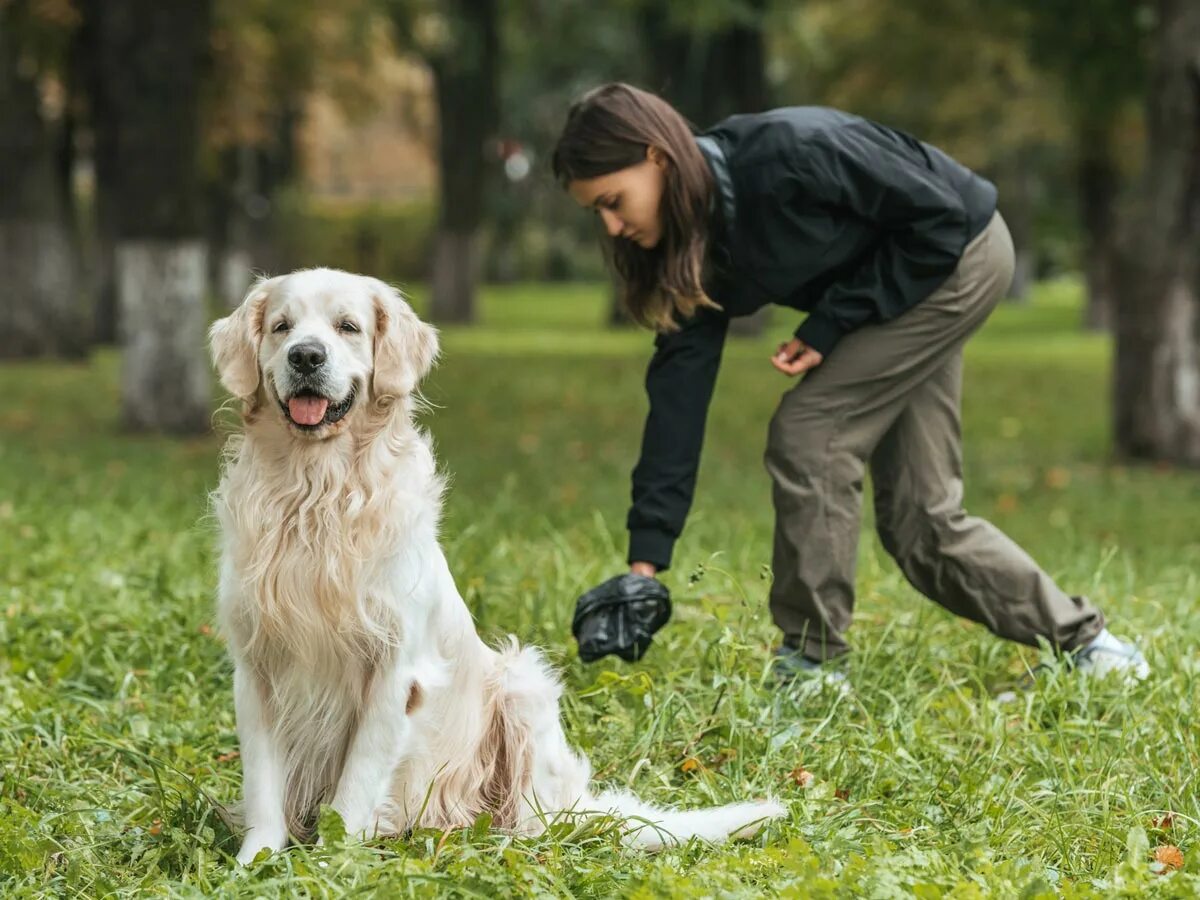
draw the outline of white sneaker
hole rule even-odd
[[[1142,681],[1150,675],[1150,668],[1144,656],[1134,644],[1120,640],[1105,629],[1087,645],[1073,654],[1071,658],[1075,668],[1088,677],[1104,677],[1117,672],[1127,682]]]
[[[801,651],[782,646],[774,650],[773,671],[780,688],[795,699],[810,699],[821,693],[830,692],[838,697],[848,696],[852,691],[849,680],[843,672],[824,663],[806,658]]]

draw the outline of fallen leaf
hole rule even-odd
[[[700,762],[694,757],[689,757],[681,764],[681,770],[686,773],[700,768]]]
[[[835,789],[834,796],[838,799],[844,801],[848,801],[850,796],[849,790],[844,788]]]
[[[217,762],[224,763],[239,758],[240,752],[235,750],[228,753],[221,754],[217,758]]]
[[[1174,826],[1178,816],[1172,811],[1167,811],[1162,815],[1151,820],[1151,827],[1160,830],[1167,830]]]
[[[1184,863],[1184,858],[1182,852],[1177,846],[1171,845],[1163,845],[1156,848],[1153,854],[1155,861],[1161,864],[1165,870],[1172,870],[1181,868]]]
[[[790,772],[790,777],[795,784],[802,788],[808,787],[813,781],[815,777],[813,773],[805,769],[801,766],[798,766]]]

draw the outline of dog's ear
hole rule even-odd
[[[272,289],[283,277],[261,279],[252,286],[239,306],[228,316],[213,323],[209,330],[211,354],[221,382],[230,393],[239,398],[251,398],[256,394],[260,379],[258,352],[261,341],[264,310]]]
[[[398,290],[376,279],[372,279],[376,315],[376,330],[374,342],[374,367],[372,387],[375,398],[404,396],[413,393],[432,368],[439,351],[438,335],[436,329],[420,320]]]

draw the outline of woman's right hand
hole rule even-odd
[[[778,370],[789,376],[794,376],[820,365],[824,358],[822,354],[808,346],[798,339],[794,338],[781,344],[775,355],[771,357],[771,363]]]
[[[654,564],[642,561],[636,561],[630,564],[630,570],[632,573],[652,578],[656,576],[657,569]]]

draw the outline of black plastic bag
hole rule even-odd
[[[578,599],[571,629],[578,643],[580,658],[588,663],[614,653],[626,661],[638,661],[649,647],[653,635],[670,618],[671,606],[668,589],[657,579],[633,573],[627,573],[613,577],[585,593]]]

